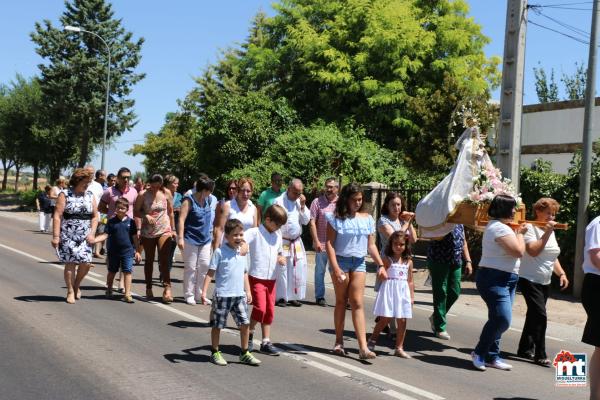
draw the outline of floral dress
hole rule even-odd
[[[61,223],[61,229],[59,246],[57,251],[60,262],[77,264],[84,263],[91,263],[92,259],[92,247],[87,243],[86,238],[89,234],[91,230],[91,224],[93,205],[93,195],[89,192],[79,195],[74,194],[70,188],[65,193],[66,197],[65,206]]]
[[[143,196],[144,203],[143,208],[144,213],[150,216],[155,220],[155,224],[149,224],[145,218],[142,218],[141,235],[144,238],[156,238],[171,232],[170,218],[167,212],[168,207],[166,196],[161,201],[155,198],[153,199],[150,193],[146,192]]]

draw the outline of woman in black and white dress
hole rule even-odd
[[[64,277],[67,288],[66,302],[72,304],[81,297],[80,286],[81,282],[92,266],[92,248],[94,241],[94,235],[97,225],[97,206],[92,193],[87,191],[87,187],[92,180],[92,173],[88,170],[78,167],[70,178],[68,191],[59,193],[53,218],[53,231],[52,246],[56,249],[59,261],[65,263]],[[74,270],[78,265],[77,272]]]

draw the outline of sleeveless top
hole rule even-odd
[[[228,220],[233,219],[238,219],[243,225],[245,231],[253,227],[254,227],[254,218],[256,214],[256,208],[252,202],[248,200],[247,208],[245,212],[242,212],[239,207],[236,199],[234,199],[229,201],[230,205],[230,209],[229,213]]]
[[[81,195],[76,195],[70,188],[61,192],[65,193],[65,205],[63,213],[63,221],[68,220],[92,220],[93,199],[93,195],[87,191]]]
[[[161,200],[154,199],[154,202],[151,197],[143,193],[143,209],[144,213],[151,216],[155,221],[154,226],[148,223],[145,218],[142,217],[141,236],[147,238],[155,238],[171,232],[170,219],[167,210],[167,198],[165,197]]]
[[[401,260],[397,261],[397,262],[388,257],[390,263],[390,267],[386,271],[388,279],[392,279],[406,281],[408,280],[408,276],[409,268],[408,263],[406,263]]]
[[[185,241],[197,246],[202,246],[212,242],[212,224],[214,217],[216,202],[214,197],[210,196],[207,197],[204,204],[199,204],[194,194],[184,197],[184,201],[189,201],[190,205],[184,227],[184,237]]]

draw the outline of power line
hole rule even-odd
[[[574,40],[580,43],[584,44],[588,44],[590,43],[586,41],[574,36],[568,34],[549,27],[539,24],[535,22],[530,19],[528,19],[528,23],[539,27],[556,33]]]
[[[556,19],[545,14],[539,10],[535,9],[531,10],[537,15],[545,18],[569,30],[574,33],[582,36],[587,39],[588,37],[589,39],[589,33],[574,26],[568,24],[562,21]]]
[[[587,11],[591,12],[593,10],[590,8],[583,8],[569,7],[551,6],[544,6],[542,7],[551,9],[560,10],[570,10],[583,11]]]
[[[541,5],[539,6],[543,7],[564,6],[578,5],[585,4],[591,4],[594,2],[592,1],[583,1],[585,2],[580,2],[562,3],[553,3]]]
[[[544,4],[530,4],[526,7],[533,10],[544,8],[560,10],[570,10],[587,11],[591,12],[591,8],[572,7],[575,5],[590,4],[594,2],[575,2],[573,3],[566,3]]]

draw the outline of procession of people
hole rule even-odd
[[[105,172],[86,167],[75,170],[69,180],[59,179],[55,188],[49,186],[38,199],[41,232],[50,229],[47,217],[52,216],[52,244],[60,261],[65,264],[66,302],[72,304],[81,298],[80,284],[92,266],[94,257],[102,257],[97,250],[105,241],[107,273],[106,297],[113,299],[113,282],[117,273],[124,292],[122,301],[133,304],[131,277],[134,267],[143,257],[147,300],[154,300],[153,266],[157,252],[162,292],[160,300],[167,305],[173,302],[170,272],[175,246],[179,247],[184,265],[183,282],[183,301],[190,305],[209,305],[212,343],[211,361],[218,366],[227,364],[219,349],[219,333],[226,325],[230,312],[241,333],[240,363],[259,366],[260,362],[253,354],[255,329],[260,324],[262,340],[256,351],[269,355],[280,354],[271,341],[276,305],[301,307],[307,296],[308,258],[302,235],[307,225],[315,255],[314,284],[314,304],[326,307],[325,272],[329,271],[335,295],[333,322],[336,332],[331,352],[342,357],[347,354],[343,339],[346,310],[350,309],[358,346],[358,358],[365,360],[375,359],[378,336],[393,322],[391,332],[395,337],[394,356],[406,359],[412,358],[404,342],[414,302],[414,281],[411,246],[419,239],[414,223],[415,214],[408,211],[403,197],[398,193],[388,191],[377,221],[366,211],[362,187],[352,182],[340,188],[337,178],[328,178],[311,204],[307,202],[303,181],[292,177],[286,186],[280,174],[272,174],[272,186],[262,193],[257,205],[252,201],[255,190],[253,179],[243,178],[226,183],[227,198],[219,202],[214,195],[215,182],[204,174],[199,174],[192,188],[182,195],[178,191],[179,179],[153,174],[145,184],[140,178],[133,182],[129,168],[118,169],[115,185],[108,187]],[[541,198],[532,206],[536,224],[510,225],[517,205],[515,197],[499,194],[492,199],[488,212],[490,219],[483,233],[482,254],[476,273],[476,286],[490,313],[471,355],[474,368],[482,371],[488,368],[507,370],[514,368],[500,357],[501,336],[510,326],[516,289],[520,289],[528,308],[517,356],[548,368],[551,364],[545,349],[546,307],[552,275],[557,276],[561,290],[570,284],[557,257],[560,252],[554,233],[555,217],[560,205],[553,199]],[[449,341],[447,314],[459,296],[462,276],[472,276],[475,272],[462,224],[453,224],[450,229],[437,227],[445,235],[429,240],[427,263],[432,279],[433,311],[429,319],[433,335]],[[600,347],[600,318],[593,303],[599,284],[594,277],[600,276],[600,219],[591,222],[586,235],[584,306],[588,315],[583,342]],[[367,255],[376,266],[377,294],[372,315],[377,317],[372,334],[368,336],[364,301]],[[595,351],[589,367],[598,372],[599,357]],[[212,297],[207,295],[212,279],[216,281]]]

